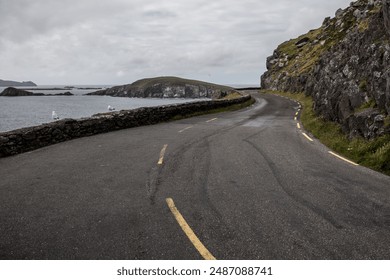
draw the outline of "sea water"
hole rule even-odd
[[[68,87],[60,86],[40,86],[36,88],[27,88],[30,92],[49,94],[63,93],[69,91],[75,96],[37,96],[15,97],[0,97],[0,132],[3,132],[25,127],[38,125],[54,121],[52,118],[52,111],[56,112],[60,119],[69,118],[77,119],[78,118],[88,117],[94,114],[99,113],[108,112],[109,105],[117,110],[121,110],[132,109],[142,107],[148,107],[189,102],[200,101],[192,99],[167,99],[145,98],[128,98],[104,96],[85,96],[85,94],[99,89],[103,87],[89,86]],[[0,93],[6,88],[0,87]]]

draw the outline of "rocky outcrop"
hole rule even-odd
[[[4,91],[0,93],[0,96],[14,97],[27,96],[72,96],[74,95],[70,92],[68,92],[53,94],[34,93],[29,91],[24,90],[15,88],[13,87],[9,87],[4,90]]]
[[[388,35],[390,36],[390,0],[383,0],[383,10],[384,24]]]
[[[30,81],[22,82],[11,81],[3,80],[0,79],[0,87],[7,87],[24,86],[37,86],[36,84]]]
[[[4,91],[0,93],[0,96],[7,96],[11,97],[22,96],[33,96],[34,94],[34,93],[24,90],[15,88],[13,87],[9,87],[4,90]],[[43,95],[42,93],[41,95]]]
[[[158,98],[190,98],[194,99],[199,98],[207,98],[216,99],[221,98],[234,91],[233,88],[204,82],[173,77],[156,77],[158,78],[143,79],[127,85],[117,86],[111,88],[90,93],[87,95],[106,95],[120,97]]]
[[[337,11],[335,17],[325,19],[321,27],[297,38],[281,44],[267,60],[267,71],[261,78],[262,88],[274,90],[297,92],[304,92],[313,98],[315,111],[326,119],[340,123],[344,131],[351,136],[362,136],[369,139],[390,133],[390,47],[389,43],[390,35],[390,0],[360,0],[352,3],[349,7]]]
[[[222,108],[237,104],[245,103],[251,99],[251,95],[247,95],[232,99],[216,100],[195,102],[165,106],[142,108],[131,110],[125,110],[95,115],[90,118],[85,118],[76,120],[72,119],[66,119],[38,126],[20,129],[8,132],[0,133],[0,157],[4,157],[29,151],[53,144],[81,137],[93,135],[121,129],[154,124],[167,121],[179,116],[182,117],[190,116],[196,113]]]

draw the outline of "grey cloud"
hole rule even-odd
[[[148,17],[156,18],[159,20],[166,18],[175,18],[177,15],[175,13],[168,11],[162,11],[154,9],[150,10],[148,10],[142,13],[143,16]]]
[[[127,83],[139,78],[157,75],[180,75],[191,78],[205,79],[220,83],[258,83],[258,78],[265,69],[265,59],[278,44],[320,25],[324,17],[332,15],[337,8],[347,6],[350,0],[320,0],[316,1],[304,0],[297,1],[275,0],[273,2],[257,0],[186,0],[159,1],[155,0],[64,0],[60,1],[48,0],[0,0],[0,79],[33,80],[41,84],[82,83],[108,84]]]

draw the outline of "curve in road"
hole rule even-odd
[[[0,259],[201,259],[207,257],[191,238],[195,236],[212,257],[219,259],[390,259],[390,178],[337,157],[303,130],[299,122],[299,104],[284,98],[252,92],[257,101],[253,106],[239,111],[196,117],[173,122],[124,130],[73,140],[12,157],[0,159]],[[187,234],[172,211],[175,207],[194,235]]]

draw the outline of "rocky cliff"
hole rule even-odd
[[[296,92],[304,92],[313,98],[315,111],[326,119],[340,123],[344,131],[351,136],[362,136],[368,139],[390,133],[390,0],[360,0],[351,3],[349,7],[338,10],[333,18],[326,18],[320,28],[313,30],[297,38],[281,44],[267,60],[267,72],[263,74],[261,78],[262,88],[274,90]]]
[[[225,96],[234,90],[229,87],[204,82],[173,77],[156,77],[158,78],[145,79],[139,80],[131,84],[116,86],[111,88],[90,93],[87,95],[106,95],[120,97],[130,97],[153,98],[208,98],[217,99]]]

